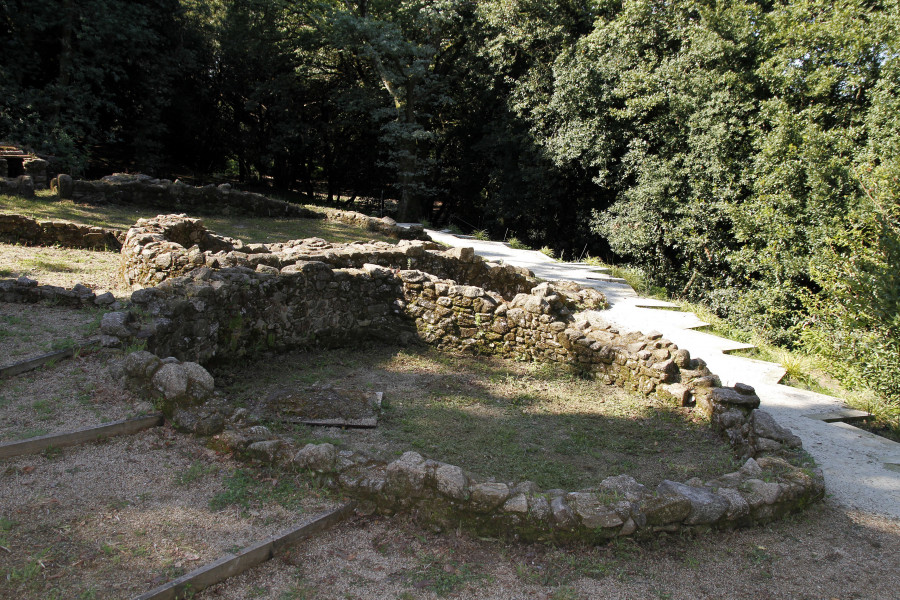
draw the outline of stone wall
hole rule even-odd
[[[361,498],[366,506],[382,512],[410,511],[435,524],[465,521],[480,531],[516,533],[524,538],[597,541],[620,535],[643,535],[686,528],[731,527],[770,520],[822,496],[822,476],[763,453],[797,454],[801,442],[760,409],[754,389],[742,384],[726,389],[702,362],[657,333],[623,332],[601,322],[579,318],[579,309],[599,303],[595,293],[572,285],[542,283],[517,294],[518,286],[537,283],[520,272],[505,292],[464,284],[419,270],[392,266],[429,265],[468,276],[509,271],[476,260],[470,249],[436,253],[423,243],[407,243],[397,247],[360,244],[348,249],[317,240],[228,250],[229,240],[209,235],[198,220],[170,216],[144,222],[126,241],[123,253],[134,258],[137,271],[159,273],[163,283],[131,294],[136,311],[109,313],[102,324],[105,345],[121,345],[143,339],[151,353],[199,363],[320,344],[351,345],[370,338],[405,343],[417,339],[442,348],[564,363],[602,381],[685,405],[695,404],[738,455],[749,459],[742,470],[710,481],[665,482],[651,492],[627,476],[604,480],[598,488],[574,492],[538,490],[533,484],[479,479],[459,469],[409,453],[389,465],[324,445],[296,449],[257,426],[241,427],[226,401],[172,413],[183,428],[210,435],[209,423],[232,424],[213,443],[265,460],[288,462],[318,473],[328,483]],[[385,263],[340,267],[370,257]],[[488,283],[505,281],[486,275]]]
[[[375,266],[364,269],[333,269],[321,262],[303,262],[286,267],[280,272],[259,272],[240,267],[215,270],[203,265],[184,277],[168,279],[158,286],[135,291],[130,298],[144,318],[124,321],[125,329],[103,328],[107,344],[126,343],[133,336],[147,341],[147,349],[159,355],[202,363],[254,354],[264,351],[280,351],[319,344],[338,345],[357,342],[362,339],[409,340],[415,337],[414,328],[401,314],[402,282],[390,270]]]
[[[606,383],[688,405],[696,401],[715,426],[743,456],[753,456],[761,446],[769,450],[798,446],[799,439],[754,417],[760,400],[748,385],[724,389],[703,362],[656,333],[621,333],[612,326],[575,320],[581,291],[573,292],[545,283],[508,301],[494,292],[441,279],[417,270],[394,270],[367,263],[362,269],[335,269],[319,261],[299,261],[281,269],[259,264],[256,271],[243,267],[222,268],[198,267],[185,276],[168,279],[156,287],[139,290],[131,295],[143,318],[125,321],[126,327],[114,330],[104,327],[107,345],[129,345],[134,337],[146,340],[150,352],[201,363],[253,354],[265,350],[282,351],[316,344],[351,345],[365,338],[407,342],[416,338],[441,348],[494,354],[514,358],[566,363]]]
[[[323,208],[326,219],[362,228],[366,230],[383,234],[397,239],[420,240],[430,240],[421,225],[415,224],[405,227],[398,226],[395,220],[389,217],[377,218],[354,211],[349,211],[327,208]]]
[[[47,302],[60,305],[78,308],[96,306],[104,307],[117,306],[114,296],[109,292],[97,296],[92,290],[81,284],[76,284],[72,289],[49,285],[40,285],[36,281],[23,276],[16,279],[0,279],[0,301],[14,303],[28,303]]]
[[[39,190],[48,189],[48,171],[49,161],[35,157],[24,160],[23,167],[26,175],[31,177],[34,184],[34,188]]]
[[[14,178],[10,178],[0,177],[0,194],[24,197],[25,198],[32,198],[35,194],[35,183],[31,176],[25,175]]]
[[[179,215],[161,215],[151,219],[140,219],[127,233],[122,252],[125,281],[135,289],[160,283],[168,278],[182,275],[199,266],[205,265],[214,268],[238,267],[280,270],[297,263],[313,261],[325,263],[336,268],[361,268],[366,264],[375,264],[394,269],[419,269],[446,279],[487,288],[509,299],[520,293],[529,291],[537,282],[528,269],[485,262],[468,247],[440,251],[441,246],[431,242],[404,240],[395,245],[381,242],[342,244],[333,244],[317,238],[274,244],[243,244],[239,241],[214,235],[206,231],[201,220]],[[605,307],[605,298],[594,290],[581,290],[582,300],[592,308]],[[190,235],[175,233],[190,230]]]
[[[246,215],[267,217],[323,218],[320,214],[300,206],[268,198],[260,194],[233,189],[229,184],[209,185],[199,187],[187,185],[178,180],[157,179],[146,175],[117,173],[96,181],[76,180],[72,181],[71,200],[95,204],[111,203],[167,209],[184,210],[199,214]]]
[[[61,246],[65,247],[120,251],[126,232],[63,221],[40,221],[19,215],[0,215],[0,241],[28,245]]]

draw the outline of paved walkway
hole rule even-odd
[[[827,490],[833,498],[848,507],[900,520],[900,445],[845,423],[828,423],[813,416],[846,409],[841,399],[778,384],[785,372],[781,365],[727,354],[739,349],[753,347],[696,330],[705,324],[692,313],[681,312],[675,304],[640,297],[623,281],[611,277],[602,269],[579,264],[557,262],[538,252],[512,249],[502,243],[476,240],[469,237],[428,230],[428,234],[436,241],[455,247],[473,247],[476,253],[493,262],[501,262],[531,269],[537,277],[548,280],[568,279],[598,289],[606,295],[611,305],[610,310],[586,312],[587,319],[601,319],[615,324],[625,330],[658,331],[696,357],[703,358],[726,386],[741,382],[754,386],[763,403],[761,407],[802,438],[805,449],[813,456],[824,472]]]

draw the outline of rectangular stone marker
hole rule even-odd
[[[281,390],[274,392],[268,396],[261,407],[266,416],[283,422],[298,423],[314,426],[327,426],[361,428],[373,428],[377,426],[378,415],[382,406],[383,392],[371,392],[325,386],[304,388],[299,390]]]

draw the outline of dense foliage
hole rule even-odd
[[[853,358],[854,376],[892,397],[900,396],[900,182],[900,5],[894,0],[164,0],[0,0],[0,136],[58,156],[74,172],[128,168],[161,174],[230,172],[243,180],[264,178],[280,188],[337,196],[391,196],[400,199],[400,218],[452,222],[552,247],[567,258],[586,253],[632,263],[673,294],[707,303],[722,315],[786,345],[803,343],[829,355]]]

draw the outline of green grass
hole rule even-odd
[[[416,584],[418,588],[428,590],[442,597],[458,591],[464,587],[486,577],[474,565],[454,560],[433,554],[422,553],[417,556],[417,567],[409,576],[409,580]]]
[[[623,279],[641,296],[663,300],[668,300],[668,294],[665,288],[652,285],[649,281],[645,273],[642,269],[634,267],[608,264],[595,257],[588,256],[580,262],[591,265],[608,269],[610,276]]]
[[[209,230],[218,234],[240,239],[247,243],[281,242],[312,237],[319,237],[331,242],[345,242],[374,240],[397,242],[391,238],[348,225],[316,219],[263,218],[238,216],[227,217],[204,215],[189,215],[201,217]],[[30,199],[0,195],[0,211],[12,214],[20,214],[40,220],[58,219],[115,229],[126,230],[140,218],[149,218],[165,212],[180,212],[174,208],[170,210],[109,204],[97,205],[80,204],[70,200],[60,200],[49,192],[45,191]],[[48,262],[39,266],[47,270],[62,270],[71,268],[71,264],[63,262]]]
[[[174,480],[177,485],[184,486],[194,483],[207,475],[217,473],[219,469],[214,465],[208,465],[198,461],[194,461],[188,468],[175,474]]]
[[[236,506],[247,511],[251,506],[272,503],[277,504],[289,510],[299,510],[309,491],[304,485],[298,483],[290,477],[283,474],[275,481],[262,481],[269,475],[264,471],[252,471],[244,469],[236,469],[226,477],[224,483],[225,489],[213,496],[209,503],[210,508],[216,512],[230,506]]]
[[[509,246],[514,249],[527,250],[531,250],[532,248],[522,241],[515,237],[511,237],[506,240],[506,242]]]

